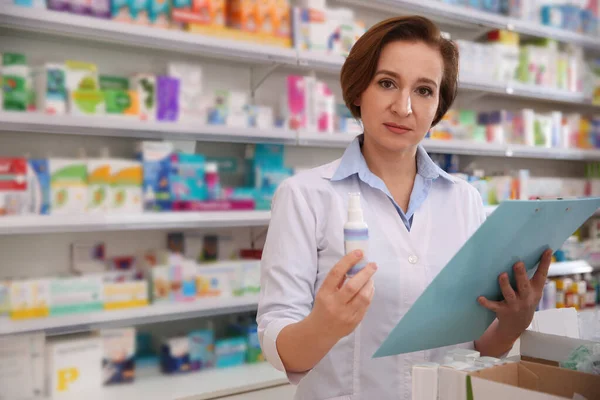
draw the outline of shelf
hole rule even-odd
[[[576,261],[556,262],[551,264],[548,275],[550,277],[587,273],[593,271],[593,268],[589,265],[587,261],[581,260]]]
[[[302,146],[344,148],[355,138],[355,134],[339,133],[334,134],[299,132],[275,128],[266,130],[255,128],[234,128],[225,126],[179,123],[144,122],[124,117],[96,117],[54,116],[38,113],[0,112],[0,132],[11,132],[109,136],[143,139],[191,140],[226,142],[233,143],[250,143],[271,142]],[[450,141],[426,139],[422,142],[428,152],[467,155],[547,159],[591,161],[600,160],[600,150],[592,149],[588,150],[571,148],[549,148],[518,145],[501,145],[469,141],[451,140]]]
[[[461,75],[459,83],[459,90],[464,91],[471,91],[510,97],[543,101],[549,103],[554,103],[581,106],[592,112],[596,111],[600,111],[600,106],[592,104],[590,100],[585,99],[583,94],[564,90],[526,84],[520,82],[502,83],[487,82]],[[586,110],[580,110],[581,113]]]
[[[144,307],[86,313],[80,313],[51,317],[22,320],[0,319],[0,335],[18,334],[43,331],[49,336],[78,332],[85,332],[110,327],[124,327],[145,324],[228,314],[240,312],[255,311],[258,303],[258,295],[254,296],[247,296],[224,298],[203,298],[191,303],[171,303],[155,304]]]
[[[297,56],[295,50],[288,48],[281,48],[253,43],[188,33],[180,31],[141,26],[114,21],[46,10],[2,4],[0,11],[0,26],[14,30],[32,32],[43,34],[89,40],[97,42],[133,46],[199,56],[257,64],[268,64],[277,63],[291,65],[297,65]]]
[[[562,160],[570,160],[589,161],[600,160],[600,150],[595,149],[559,148],[536,147],[532,146],[508,144],[503,145],[470,141],[452,140],[446,141],[440,140],[424,139],[423,144],[428,152],[437,153],[459,154],[468,155],[504,157],[525,158]]]
[[[389,14],[412,13],[426,16],[439,23],[457,26],[464,29],[480,30],[481,27],[491,29],[502,29],[514,31],[526,35],[555,39],[562,42],[580,45],[593,51],[600,51],[600,40],[594,37],[556,28],[547,27],[535,22],[521,20],[497,14],[462,6],[444,3],[439,1],[405,0],[371,0],[367,2],[360,0],[338,0],[339,3],[353,4],[359,6],[384,11]]]
[[[324,72],[339,74],[345,61],[344,57],[336,55],[332,55],[324,53],[318,53],[307,51],[298,51],[298,65],[309,69]]]
[[[330,134],[324,133],[320,133],[298,132],[298,146],[320,147],[345,148],[355,139],[356,135],[343,133],[334,133]]]
[[[71,37],[105,43],[119,44],[209,57],[245,63],[271,64],[275,63],[338,74],[344,62],[344,57],[332,55],[264,45],[172,30],[166,30],[46,10],[6,5],[0,11],[0,27],[63,37]],[[600,109],[583,98],[582,94],[515,83],[507,84],[488,83],[461,76],[460,91],[472,91],[537,100],[553,103],[574,104],[582,106],[592,111]],[[441,3],[433,5],[424,2],[388,0],[369,2],[369,6],[402,7],[414,8],[426,15],[441,15],[453,17],[458,22],[473,22],[471,14],[477,15],[477,25],[484,21],[489,25],[497,25],[506,18],[479,11]],[[196,138],[201,137],[210,140],[212,136],[232,134],[226,129],[222,132],[212,129],[199,131],[191,126],[182,127],[178,134],[183,138]],[[164,124],[153,124],[145,136],[164,137]],[[73,130],[79,125],[76,119],[63,128]],[[116,135],[120,134],[128,128],[118,125]],[[600,41],[589,39],[597,47],[600,51]],[[102,128],[96,134],[111,135]],[[569,33],[567,38],[584,36]],[[234,138],[244,141],[233,133]],[[282,132],[271,132],[276,136]],[[35,127],[36,121],[31,123]]]
[[[545,159],[591,161],[600,160],[600,150],[590,149],[591,150],[564,148],[549,148],[520,145],[502,145],[470,141],[454,140],[444,140],[424,139],[422,144],[427,151],[431,153],[459,154],[466,155],[524,158]],[[321,147],[335,147],[344,148],[354,139],[354,135],[338,133],[334,134],[312,133],[298,132],[298,144],[302,146]]]
[[[82,135],[123,137],[147,139],[193,140],[249,143],[266,142],[275,142],[287,144],[295,144],[297,134],[293,131],[274,128],[265,130],[256,128],[235,128],[227,126],[180,122],[155,122],[141,121],[134,118],[121,116],[99,116],[81,117],[66,115],[56,116],[39,113],[9,112],[0,112],[0,131],[9,132],[17,132]]]
[[[99,215],[55,215],[43,216],[37,215],[0,217],[0,235],[82,232],[171,229],[207,228],[220,227],[244,227],[269,225],[270,211],[224,211],[222,212],[175,212]]]
[[[99,390],[95,390],[83,393],[78,398],[89,400],[130,400],[134,399],[155,400],[204,400],[215,399],[278,386],[285,385],[288,381],[284,373],[277,370],[268,363],[264,362],[256,364],[249,364],[231,368],[213,369],[177,375],[164,375],[155,368],[143,367],[136,370],[136,382],[129,384],[125,384],[103,387]]]

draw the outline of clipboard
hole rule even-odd
[[[524,261],[529,278],[533,276],[543,253],[547,248],[558,249],[600,206],[600,198],[571,200],[506,201],[501,204],[468,240],[425,290],[394,328],[375,354],[373,358],[407,353],[463,343],[477,340],[495,319],[495,313],[480,306],[476,299],[480,296],[497,301],[503,299],[498,282],[499,274],[508,272],[512,286],[516,287],[512,266],[519,261]]]

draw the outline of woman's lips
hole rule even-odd
[[[391,132],[397,134],[404,134],[412,130],[406,126],[393,124],[384,123],[383,125]]]

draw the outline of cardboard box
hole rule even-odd
[[[471,373],[471,387],[469,391],[469,379],[467,379],[467,399],[470,390],[474,399],[482,398],[487,400],[504,399],[520,399],[524,400],[545,399],[573,399],[577,394],[589,400],[597,399],[600,392],[600,376],[593,375],[559,368],[534,362],[522,361],[520,362],[507,364]]]
[[[480,370],[466,363],[455,363],[451,366],[441,366],[438,371],[438,392],[439,400],[478,399],[492,400],[507,399],[532,400],[543,399],[574,399],[576,394],[587,400],[598,399],[600,392],[600,376],[559,368],[559,363],[567,360],[572,352],[580,346],[598,346],[598,343],[578,339],[527,331],[521,336],[520,343],[521,361],[508,363]],[[420,382],[413,382],[418,387]]]

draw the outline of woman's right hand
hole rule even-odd
[[[362,320],[370,304],[374,294],[374,284],[372,278],[378,267],[372,262],[350,279],[346,279],[346,273],[364,257],[362,251],[356,250],[346,255],[330,270],[316,296],[313,309],[308,318],[312,320],[313,326],[325,335],[337,341],[353,332],[356,327]]]

